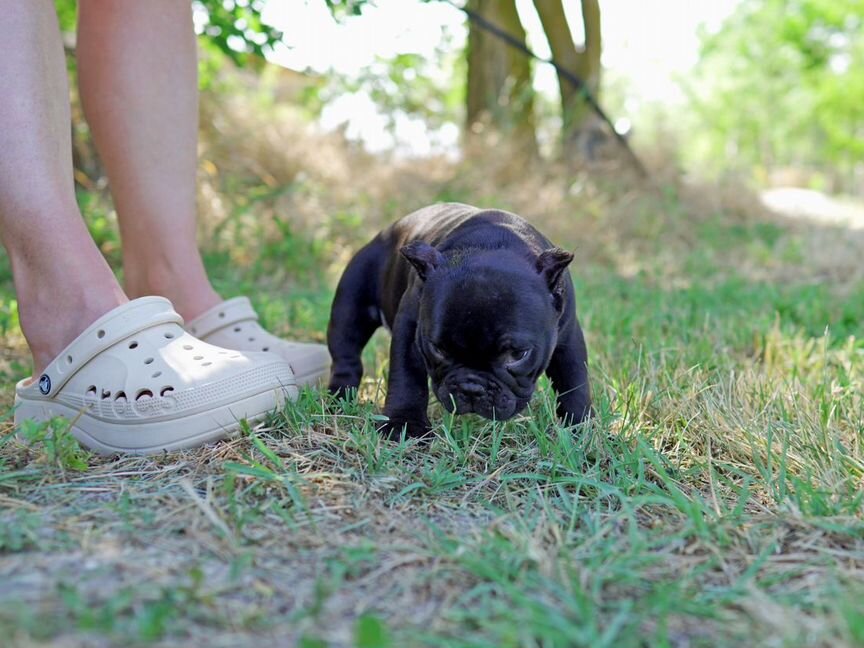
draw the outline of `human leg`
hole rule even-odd
[[[70,122],[65,64],[57,21],[51,0],[0,0],[0,76],[5,84],[0,97],[0,236],[11,258],[22,328],[33,353],[36,381],[21,380],[16,386],[15,423],[22,426],[62,416],[70,421],[70,431],[86,445],[103,452],[151,453],[193,446],[222,437],[239,427],[241,417],[257,420],[296,392],[290,367],[280,359],[264,354],[242,354],[210,346],[185,333],[169,302],[159,297],[129,302],[86,229],[75,201],[72,169]]]
[[[67,80],[62,44],[52,1],[48,0],[0,0],[0,76],[5,82],[0,98],[0,237],[10,257],[18,301],[20,324],[32,352],[35,376],[92,321],[127,300],[116,279],[88,233],[77,206],[74,193]]]
[[[198,248],[196,237],[196,185],[198,109],[196,45],[189,0],[79,0],[78,70],[82,103],[98,150],[106,167],[120,224],[124,258],[125,290],[132,297],[154,294],[167,297],[187,321],[222,301],[209,282]]]
[[[161,295],[169,298],[195,334],[201,334],[206,341],[240,351],[270,351],[290,362],[302,383],[316,383],[329,373],[329,356],[324,346],[282,341],[261,328],[249,304],[223,303],[209,282],[196,242],[196,174],[198,119],[197,67],[194,33],[189,0],[80,0],[78,52],[80,89],[83,105],[98,149],[105,164],[119,218],[124,254],[125,286],[130,296]],[[241,319],[228,327],[226,308]]]

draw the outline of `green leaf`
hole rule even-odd
[[[356,620],[355,627],[355,645],[359,648],[386,648],[391,645],[386,627],[380,619],[372,615],[363,615]]]
[[[328,648],[328,643],[322,639],[305,635],[300,638],[298,645],[298,648]]]

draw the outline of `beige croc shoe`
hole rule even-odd
[[[182,329],[183,320],[162,297],[143,297],[116,308],[93,323],[52,362],[38,380],[25,379],[16,385],[15,423],[28,419],[43,421],[59,415],[72,421],[71,433],[84,445],[101,453],[149,454],[196,446],[226,436],[238,429],[240,419],[257,420],[287,400],[296,398],[297,390],[289,365],[276,356],[264,353],[245,353],[219,348],[195,338]]]
[[[245,352],[250,351],[259,351],[275,353],[291,365],[298,385],[313,385],[321,383],[329,377],[330,359],[326,346],[319,344],[293,342],[284,340],[266,331],[258,322],[258,316],[247,297],[237,297],[226,301],[210,309],[187,324],[186,329],[193,335],[212,344]]]

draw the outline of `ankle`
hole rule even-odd
[[[215,292],[208,279],[202,263],[182,261],[177,265],[171,260],[161,260],[157,262],[143,263],[127,262],[124,280],[124,286],[130,298],[157,295],[169,299],[178,313],[188,321],[221,302],[222,298]]]
[[[100,257],[103,267],[96,264],[91,268],[78,263],[71,263],[68,267],[55,263],[51,266],[37,269],[13,261],[14,277],[18,301],[19,321],[33,358],[34,376],[38,376],[53,359],[85,329],[97,319],[114,308],[128,301],[110,270]]]

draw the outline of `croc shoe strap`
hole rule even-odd
[[[133,300],[101,317],[92,324],[57,356],[30,387],[38,392],[44,397],[49,397],[58,392],[77,371],[106,349],[144,330],[157,325],[173,323],[183,326],[182,316],[175,312],[170,302],[165,298],[153,296]]]
[[[248,321],[258,321],[259,317],[252,306],[249,298],[240,296],[227,300],[208,310],[187,324],[186,329],[190,334],[204,340],[213,333],[224,328]]]

